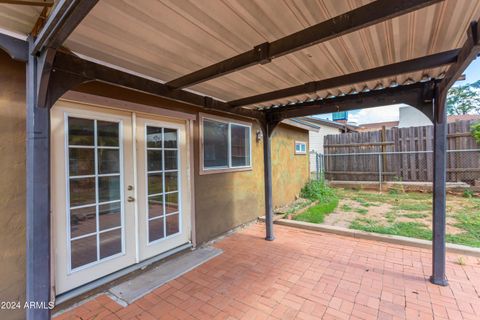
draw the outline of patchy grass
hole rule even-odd
[[[432,232],[427,228],[423,224],[415,222],[397,222],[387,226],[381,225],[376,221],[372,219],[364,218],[358,218],[353,221],[349,228],[359,230],[370,232],[393,235],[397,235],[422,239],[431,240],[432,236]]]
[[[336,193],[340,199],[339,208],[325,219],[325,223],[336,226],[341,226],[364,231],[403,236],[431,240],[432,236],[431,226],[432,222],[432,193],[409,193],[399,189],[391,190],[383,193],[361,190],[351,190],[337,189]],[[447,242],[475,247],[480,247],[480,198],[471,192],[464,194],[447,196],[447,233],[446,237]]]
[[[416,203],[403,203],[398,206],[399,211],[400,210],[411,211],[422,211],[431,210],[432,206],[428,204]]]
[[[315,223],[322,223],[327,215],[333,212],[337,207],[339,202],[338,198],[334,198],[327,202],[320,203],[308,209],[304,212],[296,216],[292,219],[299,221],[303,221]]]
[[[405,217],[412,219],[416,219],[429,217],[428,216],[428,214],[424,213],[407,213],[402,215],[402,216]]]

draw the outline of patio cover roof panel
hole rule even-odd
[[[0,4],[0,30],[3,29],[6,31],[15,33],[26,36],[31,31],[41,12],[43,8],[41,7],[21,5]]]
[[[98,62],[102,62],[138,73],[165,82],[246,51],[266,41],[272,41],[371,2],[367,0],[274,1],[242,0],[209,1],[145,0],[135,2],[120,0],[101,0],[66,41],[65,46],[73,51]],[[227,101],[320,80],[460,47],[464,41],[469,21],[480,19],[480,1],[464,0],[446,0],[440,3],[361,30],[275,59],[270,63],[251,67],[190,87],[194,91]],[[334,94],[347,93],[354,87],[359,92],[366,86],[373,90],[380,82],[385,88],[393,81],[403,83],[407,78],[419,82],[425,73],[434,78],[441,74],[446,68],[439,68],[432,70],[426,70],[339,88],[281,99],[257,105],[281,104]],[[9,27],[7,19],[0,19],[0,27],[22,33],[28,32],[27,24],[33,26],[34,20],[25,16],[26,10],[40,10],[21,6],[14,12],[9,11],[9,17],[22,22],[25,26],[15,25]],[[0,17],[6,13],[5,8],[14,6],[4,6],[0,7]]]

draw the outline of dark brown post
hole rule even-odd
[[[26,207],[27,240],[26,253],[26,301],[32,303],[42,303],[44,308],[27,308],[26,315],[27,320],[37,320],[50,319],[51,314],[48,305],[50,299],[51,273],[50,266],[51,262],[50,255],[50,154],[50,109],[37,107],[38,87],[38,57],[29,54],[27,65],[26,81],[27,79],[26,96],[27,137],[26,164],[27,181],[26,190],[26,196],[27,200]],[[30,47],[34,44],[30,38],[29,43]]]
[[[447,123],[446,108],[445,106],[446,94],[440,91],[437,86],[435,91],[434,104],[434,161],[433,192],[433,254],[431,282],[438,285],[447,286],[448,282],[446,278],[446,241],[445,237],[446,233],[446,169]]]
[[[262,125],[263,137],[264,164],[264,170],[265,202],[265,214],[266,236],[265,240],[272,241],[275,239],[273,232],[273,212],[272,189],[272,177],[271,154],[271,135],[273,130],[273,126],[267,124]]]

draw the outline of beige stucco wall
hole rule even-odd
[[[12,60],[0,49],[0,135],[1,139],[0,148],[0,170],[1,174],[0,195],[0,301],[24,301],[25,297],[25,203],[25,189],[26,185],[25,174],[26,167],[25,162],[25,65]],[[0,319],[4,320],[17,319],[25,319],[23,310],[8,311],[0,310]]]
[[[309,150],[308,145],[308,132],[304,130],[285,125],[280,125],[274,131],[272,137],[272,162],[273,206],[276,208],[287,204],[295,200],[304,184],[308,181],[309,175],[309,160],[308,153],[304,155],[296,155],[294,148],[295,141],[301,141],[307,143],[307,150]]]

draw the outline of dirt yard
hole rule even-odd
[[[432,193],[407,193],[400,190],[392,190],[383,193],[366,191],[335,189],[340,200],[337,208],[324,218],[324,224],[380,233],[406,236],[425,239],[431,239],[432,210]],[[447,238],[448,242],[480,247],[480,199],[470,194],[464,196],[456,195],[447,195]]]

